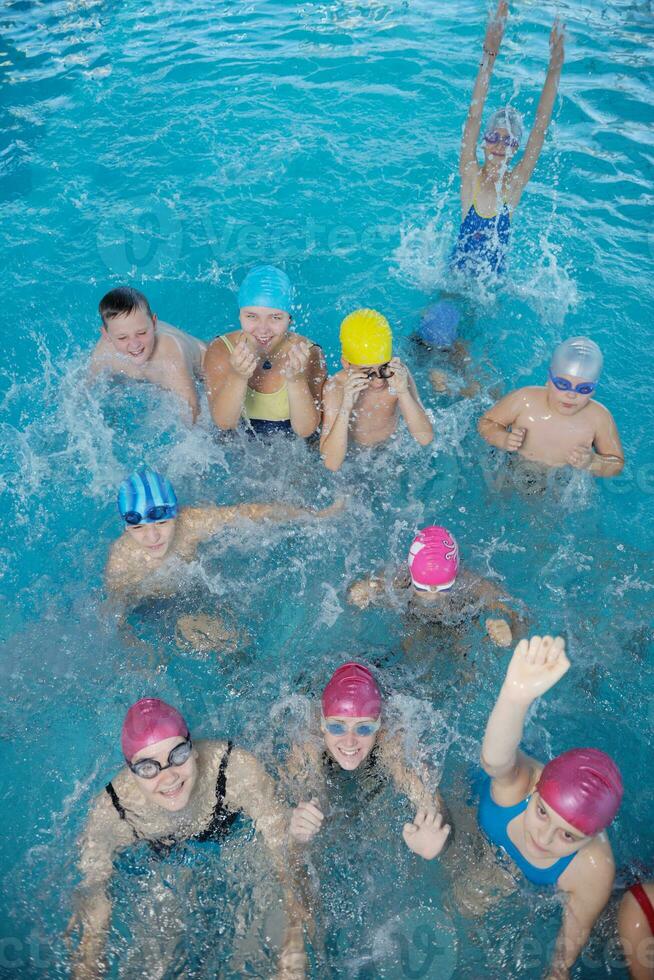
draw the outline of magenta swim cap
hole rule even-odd
[[[620,772],[613,760],[602,751],[591,748],[580,748],[567,751],[551,761],[544,767],[536,788],[542,799],[561,817],[585,835],[592,836],[604,829],[611,823],[619,808],[623,794],[623,784]]]
[[[180,736],[185,737],[189,734],[189,729],[182,715],[175,708],[156,698],[144,698],[132,705],[127,712],[122,728],[121,743],[123,754],[127,761],[131,761],[140,749],[172,737]]]
[[[429,526],[418,532],[411,545],[408,557],[408,565],[412,581],[415,587],[424,589],[430,587],[440,591],[449,588],[454,584],[459,568],[459,554],[457,542],[453,536],[446,528],[439,526]]]
[[[342,665],[335,672],[322,693],[322,709],[323,717],[341,716],[346,717],[365,717],[378,718],[381,713],[381,693],[370,671],[364,666],[353,662]]]

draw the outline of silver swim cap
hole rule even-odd
[[[501,128],[507,130],[511,136],[521,142],[523,133],[523,128],[522,117],[515,109],[510,106],[506,106],[494,112],[491,116],[486,127],[486,132],[491,133]]]
[[[588,381],[595,382],[599,379],[603,365],[603,355],[597,344],[587,337],[575,337],[566,340],[557,346],[554,350],[550,364],[550,371],[554,376],[568,375]]]

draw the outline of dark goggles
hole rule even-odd
[[[390,362],[380,365],[379,368],[363,369],[368,380],[373,378],[382,379],[389,379],[395,374],[390,368]]]
[[[556,376],[555,377],[549,369],[548,374],[552,383],[559,391],[573,391],[581,395],[589,395],[593,393],[597,386],[597,382],[584,382],[574,386],[568,379]]]
[[[159,505],[148,509],[143,515],[136,511],[128,511],[122,517],[127,524],[135,526],[145,522],[148,523],[171,519],[175,517],[177,512],[176,506],[170,505]]]
[[[189,733],[185,740],[173,748],[168,756],[168,764],[163,766],[156,760],[147,758],[139,760],[135,763],[126,760],[129,769],[137,776],[144,779],[153,779],[161,772],[172,767],[179,767],[185,764],[191,756],[192,748],[192,741]]]

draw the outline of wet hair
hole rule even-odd
[[[100,301],[98,309],[105,328],[107,325],[107,321],[120,316],[126,316],[138,309],[142,311],[152,319],[153,315],[147,298],[139,291],[131,287],[118,287],[108,292]]]

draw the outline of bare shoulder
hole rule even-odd
[[[328,377],[325,384],[325,394],[331,391],[335,393],[340,392],[344,384],[346,376],[346,372],[342,370]]]
[[[615,424],[612,413],[601,403],[593,400],[589,402],[587,407],[591,410],[593,421],[597,428],[602,428]]]
[[[242,331],[233,331],[216,337],[208,344],[205,356],[204,365],[205,369],[219,370],[223,366],[227,365],[230,355],[230,351],[223,338],[226,337],[234,348]]]
[[[560,886],[567,891],[574,891],[580,888],[592,887],[595,892],[601,897],[600,893],[610,891],[615,875],[615,862],[611,846],[605,833],[600,833],[577,853],[576,857],[565,870],[560,879]]]

